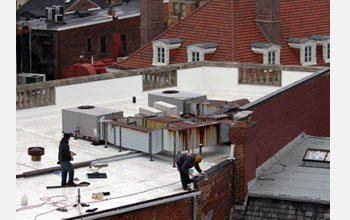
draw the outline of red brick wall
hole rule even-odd
[[[254,122],[242,127],[231,127],[229,131],[230,142],[235,145],[236,168],[235,173],[236,178],[235,181],[236,186],[235,193],[235,203],[239,204],[243,204],[247,190],[247,183],[255,178],[256,168],[260,166],[295,138],[302,133],[315,136],[330,137],[330,75],[323,74],[306,82],[280,94],[255,107],[248,109],[253,111],[252,118]]]
[[[256,156],[257,126],[257,122],[251,122],[244,126],[238,126],[230,127],[229,132],[230,142],[235,144],[235,159],[236,157],[235,166],[235,204],[243,204],[247,191],[247,183],[251,180],[255,178],[256,162]]]
[[[199,184],[199,189],[201,193],[197,198],[197,219],[206,219],[210,212],[212,212],[212,219],[229,219],[231,209],[233,206],[233,193],[232,189],[233,187],[232,182],[234,173],[233,166],[233,161],[229,162],[223,167],[222,167],[209,176],[207,180],[202,180]]]
[[[258,122],[257,139],[257,144],[256,148],[257,152],[257,165],[258,167],[287,144],[300,134],[304,132],[308,135],[330,137],[330,75],[322,75],[309,81],[286,92],[251,110],[254,111],[251,119]]]
[[[127,35],[127,51],[121,55],[126,56],[137,50],[140,46],[140,33],[139,28],[140,20],[140,16],[135,17],[119,20],[115,19],[113,22],[109,22],[78,28],[70,29],[58,32],[58,48],[57,53],[58,59],[57,61],[58,65],[57,70],[60,74],[66,67],[79,62],[79,57],[82,50],[89,59],[92,55],[96,59],[113,59],[113,32]],[[106,36],[106,54],[101,54],[101,45],[100,40],[102,36]],[[87,53],[88,47],[88,38],[91,38],[92,49],[92,53]]]
[[[175,220],[179,220],[192,219],[193,214],[192,213],[192,198],[187,199],[174,202],[161,205],[126,213],[115,216],[104,218],[101,220],[122,220],[126,219],[133,220],[170,220],[174,219]]]
[[[106,23],[98,24],[84,27],[71,29],[58,32],[58,63],[59,67],[58,71],[61,73],[64,68],[78,62],[82,50],[88,57],[92,56],[96,59],[113,58],[113,36],[111,31],[113,26],[111,21]],[[106,54],[101,54],[100,40],[102,36],[106,36]],[[87,53],[88,45],[88,38],[91,38],[92,44],[92,53],[90,54]]]
[[[122,56],[127,56],[134,52],[138,49],[140,48],[140,28],[139,30],[140,22],[140,16],[124,19],[119,20],[117,19],[114,20],[114,31],[122,35],[124,34],[127,35],[127,51],[123,52]]]
[[[205,219],[210,214],[212,214],[212,219],[229,219],[230,213],[233,206],[232,178],[233,174],[233,161],[225,161],[222,166],[212,167],[207,179],[199,180],[198,184],[199,190],[202,193],[196,198],[197,214],[197,219]],[[188,220],[193,219],[193,196],[191,198],[147,208],[126,213],[106,218],[102,220],[136,219],[149,220]]]

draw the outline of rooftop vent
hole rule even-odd
[[[168,94],[172,94],[179,93],[179,91],[175,90],[166,90],[161,93]]]
[[[79,109],[91,109],[95,108],[95,106],[89,105],[83,105],[81,106],[76,107]]]

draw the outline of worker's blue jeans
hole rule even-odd
[[[60,164],[62,169],[62,172],[61,177],[62,175],[61,185],[66,185],[67,173],[68,171],[69,175],[68,184],[72,184],[73,183],[74,175],[74,170],[73,165],[69,162],[71,161],[64,161],[62,162],[61,160]]]

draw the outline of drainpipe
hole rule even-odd
[[[194,195],[193,198],[193,220],[196,220],[196,205],[197,207],[196,200],[196,195]]]

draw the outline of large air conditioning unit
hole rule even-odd
[[[94,106],[88,105],[81,106],[75,107],[70,108],[62,109],[62,131],[65,133],[72,133],[76,137],[93,141],[97,142],[104,139],[104,129],[103,122],[108,121],[112,121],[118,118],[123,117],[123,111]]]
[[[46,80],[46,76],[45,74],[29,73],[21,73],[17,74],[17,85],[26,84],[41,82],[45,82]]]

